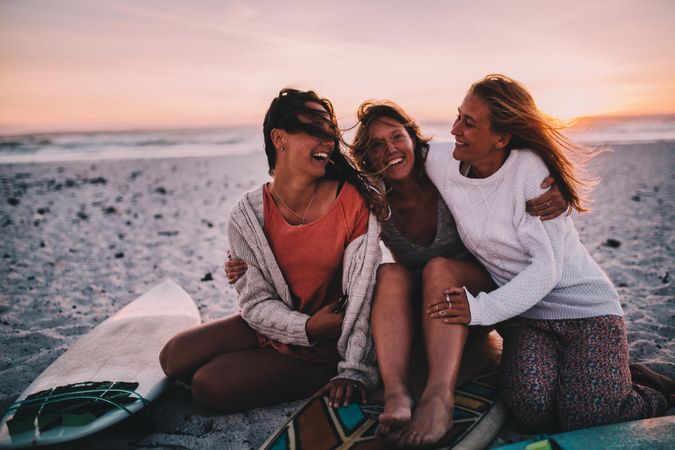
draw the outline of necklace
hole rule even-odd
[[[274,183],[272,183],[272,192],[289,211],[294,215],[301,220],[301,224],[305,224],[305,219],[308,212],[312,204],[319,186],[315,183],[315,189],[305,210],[303,215],[301,215],[296,212],[291,208],[288,205],[283,199],[280,194],[276,189]]]
[[[411,221],[415,216],[421,201],[415,201],[415,205],[411,213],[409,213],[405,218],[401,213],[393,204],[389,204],[395,213],[398,218],[401,225],[400,229],[402,236],[407,237],[407,228]]]

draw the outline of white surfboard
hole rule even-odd
[[[20,408],[8,410],[0,423],[0,448],[14,448],[45,445],[72,440],[91,434],[124,419],[158,396],[169,383],[160,366],[158,356],[165,343],[178,332],[201,323],[199,312],[192,298],[174,282],[168,279],[124,307],[117,313],[76,341],[74,345],[49,366],[18,398],[14,405]],[[33,399],[25,400],[33,394]],[[41,393],[38,399],[35,393]]]

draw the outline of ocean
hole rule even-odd
[[[138,131],[38,133],[0,136],[0,164],[52,162],[57,161],[85,161],[119,159],[143,159],[244,154],[263,151],[262,126],[201,129],[185,129]],[[599,117],[582,119],[566,133],[575,141],[588,145],[634,144],[675,141],[675,115],[660,115],[656,116],[616,117]],[[452,142],[449,123],[422,123],[421,127],[424,133],[432,135],[435,141]],[[351,129],[345,133],[348,143],[354,133]]]

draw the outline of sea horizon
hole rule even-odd
[[[143,132],[178,131],[190,131],[262,127],[262,123],[249,123],[215,124],[199,126],[192,125],[140,126],[102,126],[98,128],[85,127],[81,128],[74,127],[70,128],[62,127],[7,127],[0,125],[0,138],[47,134],[53,135],[66,134],[87,134]],[[582,115],[560,121],[565,124],[570,124],[571,129],[580,124],[595,123],[605,121],[651,119],[661,118],[675,120],[675,112],[670,113],[629,114],[625,113],[614,114]],[[445,119],[429,119],[419,121],[423,125],[441,125],[448,124],[452,117]],[[352,124],[347,126],[342,125],[341,128],[346,129],[351,128]],[[339,122],[345,122],[344,118]]]
[[[6,134],[0,128],[0,164],[135,159],[199,157],[249,154],[263,149],[262,124],[251,125],[157,128],[139,128],[117,130],[47,131]],[[647,115],[613,115],[580,117],[567,122],[573,125],[562,131],[572,139],[584,145],[605,145],[649,143],[668,141],[675,141],[675,114],[651,114]],[[420,121],[422,133],[432,136],[435,142],[452,142],[450,131],[451,121],[436,121]],[[345,140],[351,143],[355,130],[351,123],[343,127]]]

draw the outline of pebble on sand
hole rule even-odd
[[[205,282],[209,281],[213,281],[213,278],[212,273],[206,273],[202,279],[199,281]]]
[[[615,239],[609,238],[609,240],[608,238],[604,244],[604,245],[611,248],[617,248],[621,246],[621,242]]]

